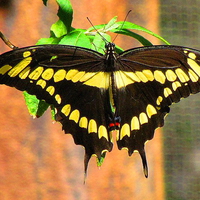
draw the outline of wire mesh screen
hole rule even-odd
[[[198,93],[197,95],[193,95],[188,98],[183,100],[177,104],[171,106],[171,111],[169,115],[166,119],[164,130],[164,148],[165,170],[166,199],[181,200],[193,200],[200,199],[200,96]],[[200,49],[200,0],[160,0],[161,4],[160,11],[161,15],[160,19],[161,35],[172,44],[190,47]]]

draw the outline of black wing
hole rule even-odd
[[[106,98],[106,94],[109,82],[108,74],[102,72],[104,65],[104,59],[102,55],[94,51],[78,47],[62,45],[45,45],[41,46],[35,46],[22,48],[5,53],[0,56],[0,84],[5,84],[16,88],[20,90],[24,90],[31,94],[36,95],[38,99],[46,100],[44,101],[55,106],[57,112],[56,119],[61,122],[65,133],[71,133],[76,144],[84,145],[86,151],[85,160],[85,169],[90,158],[94,153],[99,159],[107,151],[111,151],[112,147],[111,139],[107,129],[108,125],[107,115],[105,114],[109,112],[109,102]]]
[[[200,52],[193,49],[176,46],[161,46],[157,46],[137,48],[123,52],[118,58],[117,67],[118,71],[115,72],[116,86],[118,89],[118,94],[116,115],[121,117],[121,126],[117,140],[119,149],[126,148],[130,156],[135,150],[139,152],[142,158],[146,177],[147,175],[147,165],[144,148],[144,143],[147,141],[152,139],[156,128],[164,126],[164,117],[170,111],[169,107],[172,103],[180,101],[181,98],[185,98],[200,91]]]

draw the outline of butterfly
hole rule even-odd
[[[119,54],[115,53],[115,44],[107,42],[106,45],[106,51],[104,55],[96,51],[76,46],[64,45],[39,45],[15,49],[0,55],[0,84],[4,84],[29,93],[35,95],[38,99],[43,100],[55,107],[56,111],[56,120],[60,122],[65,133],[73,136],[75,144],[84,146],[85,150],[85,174],[87,170],[88,163],[92,155],[96,155],[99,160],[112,150],[113,144],[112,133],[116,134],[117,145],[119,149],[127,149],[129,156],[138,151],[142,159],[144,173],[147,178],[148,174],[148,169],[144,146],[145,142],[153,138],[155,129],[164,125],[164,118],[170,110],[169,106],[173,103],[179,102],[181,98],[185,98],[200,91],[200,51],[182,46],[161,45],[133,48],[125,51]]]

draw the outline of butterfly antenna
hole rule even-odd
[[[6,38],[6,37],[1,31],[0,33],[0,37],[7,46],[14,50],[15,49],[19,48],[17,47],[8,40],[10,39]]]
[[[95,27],[89,18],[87,16],[87,19],[97,33],[98,34],[99,34],[102,39],[105,43],[109,43],[103,36]]]
[[[123,27],[125,23],[126,19],[127,21],[128,15],[131,14],[129,13],[133,11],[131,10],[129,10],[125,17],[121,26],[119,30],[120,31]],[[117,33],[113,40],[113,43],[117,37],[118,37],[119,33]]]

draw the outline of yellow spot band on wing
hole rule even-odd
[[[176,73],[175,75],[174,71],[170,70],[167,70],[166,73],[167,80],[172,82],[176,80],[177,78]]]
[[[136,76],[137,75],[133,72],[117,71],[115,72],[114,73],[115,78],[116,82],[116,85],[118,89],[125,87],[130,84],[133,84],[134,82],[138,82],[142,81]]]
[[[139,130],[140,128],[139,120],[138,117],[134,116],[131,121],[131,130]]]
[[[148,119],[146,114],[143,112],[141,114],[140,112],[139,119],[141,124],[143,124],[148,123]]]
[[[32,59],[31,57],[28,57],[22,60],[11,69],[8,73],[9,76],[11,77],[15,77],[22,71],[31,63]]]
[[[20,78],[22,79],[26,79],[28,76],[30,72],[31,68],[30,67],[26,67],[19,75]]]
[[[1,67],[0,70],[0,74],[4,75],[4,74],[12,68],[13,67],[9,65],[5,65]]]
[[[135,73],[138,78],[143,82],[145,83],[149,81],[148,80],[146,76],[141,72],[140,71],[136,71]]]
[[[97,125],[95,120],[93,119],[92,118],[89,122],[88,127],[88,133],[97,133]]]
[[[167,98],[170,94],[171,96],[172,92],[170,88],[164,88],[164,96]]]
[[[172,87],[175,92],[178,88],[179,87],[181,87],[181,85],[179,81],[176,81],[172,83]]]
[[[79,126],[82,128],[83,128],[87,129],[88,125],[88,119],[85,117],[81,117],[79,122]]]
[[[71,110],[71,105],[70,104],[66,104],[61,110],[62,113],[66,116],[68,116]]]
[[[58,104],[62,103],[61,102],[61,98],[59,94],[57,94],[56,93],[55,98]]]
[[[194,71],[199,77],[200,75],[200,66],[193,60],[189,58],[188,57],[187,61],[189,65]]]
[[[44,89],[46,86],[46,81],[45,81],[41,79],[39,79],[36,83],[36,85],[38,85],[42,87]]]
[[[155,71],[154,72],[154,76],[156,81],[161,82],[159,83],[164,84],[166,79],[166,78],[162,71],[157,70]]]
[[[29,78],[33,80],[37,80],[40,76],[42,73],[44,69],[45,68],[38,66],[40,67],[38,67],[33,71],[30,73]]]
[[[181,69],[177,68],[179,69],[176,69],[175,71],[179,79],[182,83],[184,83],[190,80],[186,73]]]
[[[24,52],[23,53],[23,57],[25,58],[31,55],[31,52],[30,51],[26,51]]]
[[[108,140],[108,133],[106,127],[102,125],[100,125],[98,129],[98,137],[101,138],[103,137],[106,138],[107,142]]]
[[[192,82],[196,82],[200,79],[199,78],[193,70],[189,69],[188,71],[190,78]]]
[[[54,82],[58,82],[64,80],[66,76],[66,71],[63,69],[61,69],[56,72],[55,73],[53,77],[54,78]]]
[[[129,124],[126,123],[122,125],[120,132],[120,141],[123,137],[127,136],[130,137],[130,128]]]
[[[84,84],[87,85],[100,88],[107,89],[109,88],[110,82],[110,73],[108,72],[97,72],[96,74],[86,81],[85,80]]]
[[[54,73],[54,70],[51,68],[49,68],[45,70],[42,74],[42,78],[45,80],[49,80],[53,77]]]
[[[159,105],[161,105],[159,104],[163,101],[163,97],[161,96],[159,96],[156,101],[156,104]]]
[[[151,116],[157,114],[157,112],[155,108],[155,107],[150,104],[148,104],[146,110],[146,112],[149,118],[151,118]]]
[[[55,92],[55,88],[53,86],[49,86],[46,90],[50,95],[53,95]]]
[[[69,118],[69,119],[74,121],[75,123],[79,123],[78,122],[80,116],[80,112],[76,109],[77,110],[73,110],[70,115]]]

